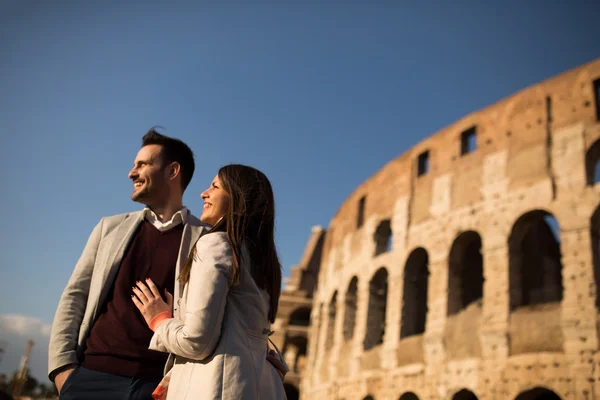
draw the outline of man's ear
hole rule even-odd
[[[168,178],[171,179],[175,179],[179,174],[180,176],[181,168],[181,167],[179,163],[178,162],[174,162],[170,164],[168,168]]]

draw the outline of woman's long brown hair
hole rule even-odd
[[[274,197],[272,187],[266,176],[258,170],[248,166],[236,164],[232,164],[222,167],[217,174],[224,190],[230,195],[229,209],[226,214],[207,234],[214,231],[225,231],[232,248],[233,256],[233,269],[230,279],[232,285],[238,284],[240,277],[240,267],[242,259],[242,244],[246,244],[250,257],[250,273],[258,287],[267,291],[270,296],[269,320],[273,323],[277,312],[281,289],[282,271],[274,240],[274,227],[275,212]],[[195,243],[183,267],[178,280],[184,284],[188,282],[193,262],[196,256],[196,248]]]

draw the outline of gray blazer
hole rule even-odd
[[[101,307],[113,283],[128,244],[138,226],[143,219],[143,210],[102,218],[94,228],[60,299],[55,315],[50,336],[48,373],[50,377],[55,370],[68,364],[77,364],[83,354],[85,341]],[[188,256],[191,247],[206,229],[206,225],[189,213],[184,229],[176,267],[176,276],[179,275],[180,266]],[[179,298],[182,288],[176,279],[174,294],[174,299]]]
[[[172,368],[169,372],[170,378],[167,400],[203,399],[208,400],[224,399],[249,400],[254,399],[273,400],[286,398],[283,384],[275,369],[266,359],[270,326],[268,318],[269,304],[269,293],[258,288],[250,274],[249,254],[244,249],[240,271],[240,283],[234,287],[229,284],[232,267],[232,251],[225,232],[215,232],[202,236],[196,245],[197,253],[191,269],[189,282],[185,285],[178,310],[174,312],[174,317],[161,324],[150,341],[150,349],[171,353]]]

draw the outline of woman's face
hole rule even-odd
[[[200,219],[203,222],[213,226],[222,218],[225,216],[229,208],[230,199],[230,194],[225,191],[217,174],[213,180],[209,188],[200,195],[204,202],[203,209]]]

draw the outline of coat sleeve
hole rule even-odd
[[[51,378],[54,371],[66,365],[78,363],[76,352],[79,334],[87,303],[91,281],[98,249],[102,236],[104,218],[94,228],[67,284],[60,298],[52,325],[49,343],[48,373]]]
[[[219,340],[229,286],[229,280],[232,270],[232,254],[231,247],[224,232],[216,232],[202,235],[196,245],[196,255],[191,268],[185,307],[184,321],[173,318],[166,321],[159,325],[151,340],[149,348],[155,350],[169,352],[182,357],[195,360],[203,360],[212,354]]]

